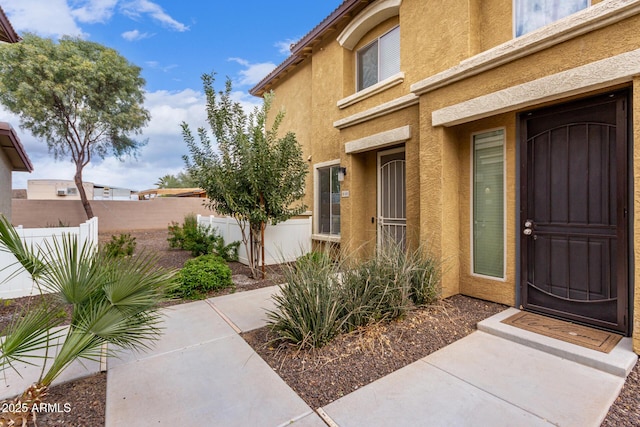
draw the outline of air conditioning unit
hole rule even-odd
[[[68,194],[68,190],[65,188],[63,189],[57,189],[57,196],[66,196]]]

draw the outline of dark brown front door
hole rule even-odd
[[[521,146],[521,300],[524,308],[621,332],[627,333],[628,294],[627,203],[627,113],[628,94],[624,91],[520,115]]]

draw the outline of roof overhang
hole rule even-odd
[[[298,64],[311,55],[315,46],[319,43],[330,33],[334,31],[347,20],[350,19],[374,0],[345,0],[342,4],[304,37],[291,47],[291,55],[260,82],[249,91],[253,96],[261,96],[273,87],[275,83],[295,68]]]
[[[22,39],[18,35],[4,12],[0,6],[0,41],[10,43],[16,43]]]
[[[0,122],[0,149],[2,149],[7,156],[11,165],[13,171],[33,172],[33,166],[22,145],[14,129],[7,122]]]

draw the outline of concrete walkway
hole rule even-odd
[[[106,426],[134,425],[139,426],[174,425],[233,426],[417,426],[599,426],[624,383],[624,379],[638,358],[631,350],[631,340],[626,338],[608,355],[517,329],[499,321],[518,311],[509,309],[480,323],[476,332],[418,361],[372,383],[322,408],[310,408],[252,349],[237,333],[263,326],[266,322],[265,309],[274,307],[270,296],[278,289],[271,287],[166,308],[163,336],[154,348],[144,353],[124,353],[121,358],[108,360]],[[7,378],[0,396],[9,397],[23,391],[27,384],[11,371],[6,371]],[[77,363],[58,380],[63,381],[97,372],[101,365]],[[21,365],[18,369],[28,381],[36,378],[40,368]]]
[[[608,355],[537,335],[500,323],[502,319],[518,311],[510,309],[482,322],[477,331],[447,347],[366,386],[322,408],[309,408],[237,334],[266,324],[264,309],[274,307],[270,297],[277,288],[264,288],[168,308],[165,334],[155,349],[144,354],[127,354],[122,360],[109,360],[106,426],[118,426],[134,420],[137,426],[156,425],[284,426],[418,426],[599,426],[624,383],[624,379],[637,360],[631,349],[631,341],[627,337]]]

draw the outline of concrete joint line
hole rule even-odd
[[[212,302],[206,301],[217,314],[238,334],[242,334],[242,330],[218,308]]]
[[[313,411],[308,411],[310,412],[303,413],[302,415],[295,417],[284,423],[277,426],[278,427],[284,427],[289,426],[294,423],[304,418],[313,413]]]
[[[339,427],[339,425],[321,408],[317,408],[316,412],[326,424],[330,427]]]
[[[468,381],[438,366],[433,364],[426,360],[423,360],[423,362],[433,367],[450,376],[459,380],[468,385],[489,395],[494,397],[499,400],[509,405],[517,408],[525,412],[530,414],[535,417],[549,423],[554,424],[551,420],[546,419],[537,414],[503,398]]]

